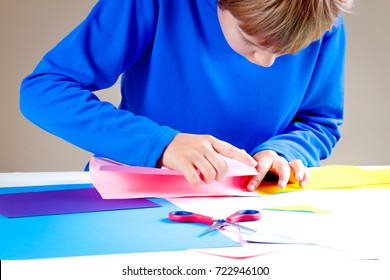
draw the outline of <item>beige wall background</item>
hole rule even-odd
[[[0,96],[0,172],[49,171],[66,171],[83,170],[90,154],[38,128],[25,119],[19,111],[19,86],[22,79],[31,72],[42,56],[77,25],[88,13],[97,1],[93,0],[33,0],[0,0]],[[345,123],[342,127],[342,138],[329,159],[323,161],[323,165],[334,164],[375,165],[390,165],[390,79],[389,75],[390,59],[390,35],[387,17],[390,9],[390,1],[384,0],[369,1],[357,0],[353,14],[345,15],[348,39],[346,69]],[[118,104],[119,88],[118,85],[98,95],[103,99]]]

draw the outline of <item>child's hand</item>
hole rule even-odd
[[[257,162],[248,154],[244,151],[237,148],[226,142],[219,140],[212,136],[208,135],[200,135],[179,133],[166,148],[160,160],[160,164],[164,167],[182,172],[189,183],[195,186],[201,186],[202,181],[208,184],[214,181],[224,181],[228,170],[228,166],[221,155],[240,161],[250,166],[256,166]]]
[[[284,158],[280,156],[275,152],[270,150],[265,150],[267,151],[262,151],[254,155],[254,158],[258,163],[256,168],[259,174],[253,177],[248,183],[247,188],[250,192],[256,190],[268,172],[271,172],[278,176],[278,187],[285,188],[288,182],[299,182],[299,186],[304,186],[309,179],[310,174],[308,168],[304,166],[301,160],[294,160],[289,162]]]

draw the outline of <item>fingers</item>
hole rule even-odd
[[[302,187],[306,186],[306,185],[310,178],[310,169],[306,168],[306,171],[302,180],[299,181],[299,185]]]
[[[309,179],[309,169],[299,160],[294,160],[289,162],[284,158],[280,156],[274,151],[266,150],[267,151],[262,151],[254,155],[254,159],[258,161],[256,169],[258,170],[259,174],[255,176],[253,176],[247,185],[247,189],[250,191],[256,190],[261,183],[268,172],[275,174],[278,178],[278,186],[281,188],[285,188],[289,182],[293,183],[298,182],[300,186],[304,186]]]
[[[181,171],[188,182],[189,183],[195,187],[201,187],[202,185],[202,181],[198,173],[195,168],[190,167],[188,168],[184,166],[183,168],[177,169],[175,170],[180,171]]]
[[[301,160],[294,160],[289,163],[289,167],[290,166],[292,170],[291,175],[291,181],[296,182],[302,180],[304,176],[305,170],[305,168]]]
[[[189,183],[195,186],[201,186],[202,182],[209,184],[215,181],[223,181],[227,175],[228,167],[222,156],[237,160],[249,166],[256,167],[258,174],[252,177],[247,185],[248,191],[254,191],[264,179],[267,173],[271,172],[278,177],[278,187],[285,188],[288,182],[298,182],[301,186],[305,185],[309,178],[309,171],[300,160],[294,160],[290,162],[273,151],[269,150],[259,152],[253,158],[243,150],[241,150],[225,142],[208,135],[196,135],[179,133],[166,148],[159,162],[164,166],[182,172]]]
[[[245,152],[227,143],[208,135],[198,135],[179,133],[166,148],[160,159],[160,164],[168,168],[182,172],[189,183],[195,186],[200,186],[203,182],[208,184],[214,181],[223,181],[227,175],[228,167],[225,161],[221,155],[240,160],[249,165],[255,166],[258,163]]]
[[[233,159],[240,161],[249,166],[255,167],[257,165],[257,161],[250,155],[244,150],[239,149],[228,143],[217,139],[214,139],[213,143],[212,141],[212,146],[215,151],[224,156]]]
[[[303,187],[304,186],[306,185],[310,177],[310,173],[308,168],[304,166],[304,165],[301,160],[294,160],[288,163],[291,168],[292,173],[291,171],[290,181],[294,183],[299,182],[299,185]]]
[[[267,173],[260,172],[259,170],[259,173],[251,178],[247,186],[248,191],[255,191],[263,180],[266,174]]]
[[[258,162],[257,169],[262,176],[262,180],[257,183],[256,189],[268,172],[271,172],[278,176],[278,187],[285,188],[289,180],[290,176],[290,168],[286,159],[280,156],[274,151],[266,150],[268,151],[263,151],[255,155],[254,157]]]
[[[211,153],[204,156],[199,156],[194,162],[195,167],[197,168],[200,174],[201,180],[207,184],[213,183],[211,182],[216,181],[222,182],[226,178],[228,167],[224,159],[218,154]]]

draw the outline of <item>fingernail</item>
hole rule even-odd
[[[280,181],[278,185],[279,185],[280,188],[284,189],[286,187],[287,183],[287,181],[283,180],[281,181]]]
[[[300,181],[301,180],[303,179],[303,174],[301,173],[296,173],[295,176],[296,179]]]
[[[251,191],[255,191],[256,189],[256,187],[254,183],[249,183],[247,187],[248,190]]]
[[[307,182],[306,180],[303,180],[299,182],[300,186],[302,187],[306,186]]]

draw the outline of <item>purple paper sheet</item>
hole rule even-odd
[[[0,195],[0,215],[11,218],[61,214],[80,213],[101,211],[155,207],[159,207],[160,205],[149,200],[141,198],[133,199],[118,199],[112,200],[102,199],[95,188],[85,188],[81,189],[59,190],[51,191],[31,192],[8,194],[4,194]]]

